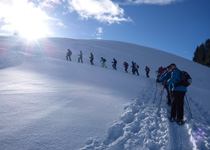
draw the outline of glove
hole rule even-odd
[[[165,80],[166,81],[162,82],[162,84],[165,88],[167,85],[166,86],[167,81]]]
[[[158,83],[162,82],[159,80],[159,78],[155,81]]]

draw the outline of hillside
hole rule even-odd
[[[8,150],[13,149],[19,150],[26,149],[56,149],[60,150],[71,149],[179,149],[210,149],[210,143],[209,96],[210,86],[210,69],[198,64],[178,56],[154,49],[133,44],[114,41],[96,40],[87,40],[56,38],[44,38],[37,41],[29,41],[16,37],[9,37],[1,36],[0,39],[0,102],[0,149]],[[184,126],[180,127],[175,124],[170,123],[167,118],[167,114],[169,109],[166,105],[166,94],[164,94],[159,115],[156,114],[160,97],[161,85],[158,86],[158,92],[155,105],[153,104],[155,89],[156,70],[161,66],[164,67],[172,63],[176,63],[179,69],[187,71],[191,76],[193,80],[192,84],[188,89],[187,96],[193,115],[193,120],[185,107],[185,115],[188,120]],[[134,61],[141,66],[139,70],[140,76],[131,75],[131,61]],[[68,47],[73,51],[72,62],[66,61],[66,54]],[[77,63],[78,55],[81,49],[84,55],[84,64]],[[106,57],[108,69],[101,67],[100,57]],[[117,71],[112,69],[111,62],[114,57],[118,60]],[[123,63],[126,60],[130,65],[128,74],[124,72]],[[91,66],[89,60],[90,52],[93,52],[95,65]],[[145,66],[150,66],[150,78],[146,78],[145,71]]]

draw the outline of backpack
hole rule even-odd
[[[176,82],[175,87],[179,86],[183,86],[187,87],[192,83],[192,79],[188,73],[184,71],[180,71],[180,79],[181,79],[177,84]]]

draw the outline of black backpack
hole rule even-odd
[[[177,84],[176,82],[175,87],[179,86],[183,86],[187,87],[192,83],[192,79],[188,73],[184,71],[180,71],[180,79],[181,79]]]

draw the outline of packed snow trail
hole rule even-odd
[[[160,111],[157,116],[157,106],[159,103],[161,95],[162,86],[158,85],[157,91],[156,104],[153,104],[155,88],[154,80],[148,78],[148,85],[140,93],[139,97],[135,99],[129,104],[125,106],[123,114],[118,121],[115,121],[113,125],[108,129],[106,139],[102,140],[95,138],[91,138],[87,139],[85,147],[80,150],[90,150],[94,149],[105,150],[107,149],[112,150],[155,150],[157,149],[164,150],[168,149],[173,150],[196,150],[200,149],[204,150],[208,150],[210,145],[209,133],[209,120],[202,116],[206,112],[201,112],[198,114],[200,119],[202,119],[200,123],[196,123],[191,117],[185,105],[185,117],[187,118],[187,122],[181,126],[175,122],[171,122],[167,119],[170,114],[170,107],[166,104],[167,100],[165,91],[162,102],[160,107]],[[195,109],[199,109],[193,106],[193,112],[196,113]],[[189,101],[193,100],[190,96]]]
[[[87,140],[86,145],[82,150],[93,149],[107,149],[120,150],[126,149],[130,150],[137,149],[141,150],[142,149],[161,149],[163,150],[168,149],[169,133],[169,125],[168,120],[165,116],[166,110],[161,108],[159,117],[156,113],[157,111],[157,106],[153,104],[155,88],[154,80],[148,79],[148,85],[141,91],[140,95],[124,108],[124,114],[120,117],[119,121],[117,121],[108,129],[107,138],[102,141],[96,138],[91,138]]]

